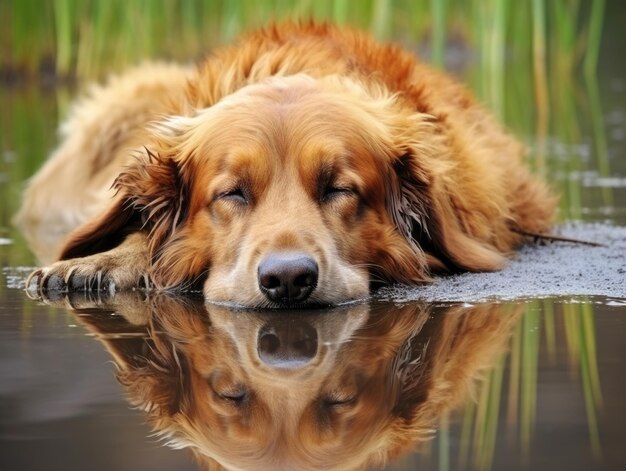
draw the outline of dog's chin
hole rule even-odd
[[[313,298],[298,302],[275,302],[261,297],[252,301],[232,300],[217,300],[205,295],[205,303],[230,309],[237,310],[289,311],[318,310],[330,309],[348,305],[364,303],[368,301],[369,297],[368,295],[356,298],[335,300],[329,300]]]

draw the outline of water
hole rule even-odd
[[[609,14],[598,83],[566,78],[555,72],[548,78],[553,101],[547,133],[537,133],[533,114],[528,113],[532,84],[523,66],[509,64],[510,86],[500,91],[501,117],[532,147],[533,164],[561,193],[560,219],[577,223],[561,226],[564,234],[605,243],[601,248],[557,244],[546,247],[528,246],[504,272],[447,278],[423,289],[387,291],[371,302],[332,311],[272,315],[229,311],[193,301],[156,297],[117,298],[101,304],[84,298],[31,301],[21,289],[27,273],[38,263],[24,239],[10,224],[23,184],[54,145],[57,119],[64,114],[73,91],[35,88],[1,89],[0,211],[0,468],[8,470],[169,470],[194,470],[211,459],[248,469],[278,468],[347,469],[368,463],[387,470],[432,469],[581,469],[626,469],[625,439],[626,279],[626,86],[620,20]],[[190,450],[173,450],[188,444],[204,452],[194,459]],[[461,73],[472,82],[472,65]],[[389,453],[387,466],[375,464]]]
[[[285,463],[308,464],[311,469],[349,469],[347,465],[376,460],[375,450],[386,452],[400,439],[408,441],[399,447],[407,453],[384,469],[623,469],[624,407],[624,301],[599,298],[492,303],[372,303],[328,311],[270,314],[230,311],[195,300],[160,297],[115,298],[103,306],[81,296],[25,306],[21,291],[8,291],[1,315],[0,454],[4,469],[72,469],[117,470],[196,469],[189,453],[167,449],[162,444],[199,446],[209,457],[248,469],[290,469]],[[243,394],[245,403],[237,406],[237,398]],[[124,387],[114,377],[125,377]]]

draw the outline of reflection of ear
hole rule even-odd
[[[72,293],[68,294],[76,320],[89,330],[93,337],[100,341],[113,358],[116,365],[121,369],[127,368],[134,363],[134,359],[142,354],[143,348],[147,334],[147,325],[150,315],[149,309],[145,301],[136,292],[118,293],[115,299],[118,303],[102,306],[88,299],[87,293]]]
[[[180,412],[184,413],[190,406],[192,366],[183,346],[199,338],[208,340],[207,314],[202,300],[191,298],[178,299],[165,296],[158,296],[151,301],[151,321],[149,329],[149,337],[144,340],[142,351],[126,358],[126,363],[119,366],[118,379],[122,385],[126,387],[130,401],[147,412],[153,420],[156,429],[163,429],[168,419]]]
[[[149,252],[153,263],[158,256],[162,248],[173,235],[186,218],[188,205],[188,185],[184,182],[177,162],[172,157],[165,154],[160,156],[145,148],[145,153],[139,157],[118,176],[114,184],[118,193],[105,211],[94,219],[72,233],[62,250],[60,258],[65,259],[87,256],[114,248],[121,243],[128,234],[134,231],[145,230],[148,234]]]
[[[396,447],[391,453],[399,453],[411,444],[430,438],[443,414],[455,408],[472,397],[476,383],[486,369],[491,368],[501,354],[506,350],[513,327],[519,318],[522,308],[510,310],[498,305],[483,305],[470,308],[459,307],[445,308],[441,311],[435,311],[417,335],[411,333],[400,348],[394,366],[396,372],[398,397],[394,411],[396,417],[397,439]]]
[[[151,418],[158,421],[170,418],[180,411],[186,405],[183,399],[186,392],[189,388],[189,367],[185,357],[179,353],[176,347],[166,339],[153,335],[150,339],[145,339],[140,352],[135,352],[125,358],[126,364],[120,367],[117,376],[118,380],[126,389],[130,402],[148,413]],[[160,428],[157,422],[156,428]]]
[[[201,300],[188,299],[180,300],[158,295],[152,301],[128,300],[117,305],[115,311],[121,315],[113,316],[107,311],[98,312],[77,310],[78,318],[102,343],[113,358],[117,368],[117,378],[126,389],[130,402],[148,413],[155,422],[155,428],[161,428],[168,419],[189,405],[185,398],[190,389],[190,366],[181,346],[197,336],[203,336],[206,332],[206,311]],[[148,323],[138,325],[127,321],[140,321]]]
[[[446,175],[455,169],[451,159],[446,159],[445,155],[450,152],[438,139],[435,129],[431,129],[432,136],[417,136],[427,142],[432,141],[428,146],[410,144],[401,146],[403,153],[393,164],[395,182],[391,185],[388,209],[398,230],[415,250],[425,252],[432,260],[431,265],[436,268],[442,265],[449,270],[492,271],[501,268],[505,261],[504,255],[491,243],[473,234],[472,230],[477,224],[471,211],[457,207],[453,198],[463,198],[459,188],[454,187],[455,183]],[[492,204],[488,200],[484,206]]]
[[[404,340],[398,349],[392,365],[393,378],[397,383],[396,388],[398,399],[393,410],[393,414],[405,420],[410,420],[416,408],[425,401],[428,395],[433,361],[437,341],[442,324],[442,316],[433,316],[430,311],[426,310],[426,316],[422,316],[421,322],[414,323],[411,329],[406,330]]]

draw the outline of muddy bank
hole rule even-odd
[[[558,242],[542,245],[530,244],[522,248],[503,271],[492,273],[469,273],[436,279],[434,283],[416,288],[388,288],[378,293],[383,299],[397,301],[422,301],[443,302],[454,301],[475,302],[479,301],[564,296],[603,296],[613,298],[626,298],[626,228],[599,224],[570,224],[559,227],[555,232],[560,235],[602,243],[601,247]]]

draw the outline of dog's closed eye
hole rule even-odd
[[[339,184],[329,184],[323,191],[321,195],[320,200],[322,204],[329,203],[343,197],[352,197],[356,196],[356,192],[352,187]]]
[[[323,205],[345,197],[353,197],[357,195],[354,185],[349,181],[347,179],[337,175],[335,173],[332,168],[323,168],[320,172],[317,185],[318,201]]]
[[[357,396],[351,394],[339,393],[334,393],[322,399],[322,401],[324,406],[329,409],[333,409],[340,410],[345,408],[349,408],[357,404]]]
[[[217,399],[227,404],[239,407],[244,405],[250,397],[250,392],[245,385],[241,383],[228,381],[223,375],[218,372],[213,374],[208,380],[209,387]]]
[[[245,189],[238,187],[233,188],[217,194],[215,200],[227,201],[238,205],[245,206],[249,205],[249,198]]]
[[[238,386],[218,394],[219,398],[238,406],[243,404],[249,396],[248,392],[244,387]]]

